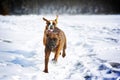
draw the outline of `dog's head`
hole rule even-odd
[[[57,25],[58,21],[58,16],[55,17],[57,18],[53,20],[49,20],[43,17],[43,20],[46,21],[46,30],[51,31],[53,31]]]
[[[51,32],[48,34],[47,35],[47,43],[46,47],[51,50],[53,50],[59,45],[59,41],[60,41],[57,33]]]

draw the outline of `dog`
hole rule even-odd
[[[66,55],[66,51],[65,53],[66,47],[66,38],[65,34],[62,30],[57,27],[58,21],[58,16],[55,17],[57,18],[53,20],[49,20],[43,17],[43,19],[46,23],[45,30],[44,29],[43,43],[45,47],[45,63],[44,72],[47,73],[48,73],[48,67],[49,57],[52,51],[54,54],[55,52],[53,60],[55,62],[59,61],[58,60],[58,58],[61,53],[62,50],[62,57],[64,58]]]

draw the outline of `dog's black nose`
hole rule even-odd
[[[51,24],[50,29],[53,29],[53,25],[52,26]]]

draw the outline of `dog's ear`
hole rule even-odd
[[[58,15],[56,15],[56,19],[55,20],[57,24],[58,22]]]
[[[49,22],[47,19],[43,17],[43,19],[44,21]]]

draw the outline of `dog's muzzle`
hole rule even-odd
[[[48,26],[48,30],[53,30],[54,29],[54,25],[51,20],[50,23]]]
[[[49,25],[48,30],[54,30],[54,25]]]

